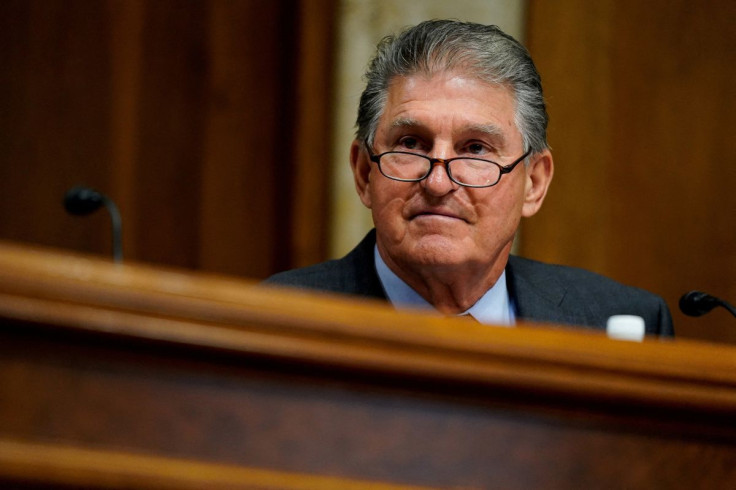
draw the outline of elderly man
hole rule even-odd
[[[549,265],[509,255],[521,217],[530,217],[540,209],[553,175],[553,160],[546,141],[547,118],[540,77],[525,47],[496,27],[453,21],[427,21],[381,42],[366,74],[367,85],[361,97],[357,122],[357,134],[349,153],[356,189],[363,204],[371,209],[375,229],[345,258],[274,275],[266,283],[310,288],[386,299],[398,307],[430,307],[448,315],[470,315],[482,323],[511,325],[518,319],[600,327],[614,314],[633,314],[644,318],[648,334],[672,335],[672,325],[668,307],[659,297],[580,269]]]

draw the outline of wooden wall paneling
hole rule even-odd
[[[556,262],[574,260],[595,270],[606,270],[609,262],[605,251],[609,243],[610,213],[606,201],[608,178],[614,160],[607,137],[610,125],[611,86],[609,58],[601,54],[601,46],[609,45],[612,28],[608,22],[612,6],[610,1],[587,2],[580,8],[572,2],[559,11],[550,3],[531,3],[529,7],[530,22],[527,31],[527,42],[540,72],[550,115],[549,140],[556,165],[553,182],[542,209],[533,219],[522,222],[520,246],[523,255]],[[580,230],[585,230],[584,239],[571,239],[579,236]]]
[[[211,2],[210,52],[212,60],[207,119],[207,147],[203,174],[200,265],[204,269],[259,278],[265,277],[273,272],[324,259],[326,254],[327,189],[328,161],[324,156],[329,150],[329,92],[331,85],[331,48],[334,1],[326,0],[321,2],[277,3],[266,5],[259,2]]]
[[[129,218],[129,224],[136,229],[137,259],[150,262],[165,263],[192,268],[198,265],[198,229],[200,197],[201,162],[205,152],[204,139],[207,81],[210,65],[207,48],[208,18],[207,4],[203,1],[179,2],[173,0],[145,3],[146,12],[142,42],[143,48],[141,91],[138,103],[140,118],[138,131],[140,143],[137,156],[133,197],[136,202],[136,215]]]
[[[326,259],[328,254],[329,232],[329,185],[332,181],[330,159],[332,148],[332,121],[331,94],[334,87],[334,74],[336,0],[300,1],[299,35],[297,44],[298,82],[294,104],[297,110],[295,117],[295,130],[293,183],[292,216],[292,256],[291,267],[310,265]]]
[[[676,2],[656,1],[646,6],[631,1],[626,12],[651,29],[627,29],[627,42],[615,44],[615,58],[619,66],[614,108],[615,131],[611,135],[614,148],[629,148],[619,156],[630,159],[626,174],[617,172],[612,184],[618,189],[630,189],[626,195],[627,206],[615,207],[614,226],[620,230],[628,228],[643,231],[631,235],[627,243],[616,241],[611,256],[621,270],[623,280],[641,279],[645,287],[661,292],[672,306],[682,335],[736,342],[736,320],[721,309],[706,319],[693,319],[680,313],[676,304],[681,294],[691,289],[701,289],[736,302],[736,192],[736,155],[721,150],[724,141],[730,141],[736,133],[736,89],[732,86],[736,73],[736,34],[730,19],[736,18],[736,3],[724,1],[698,2]],[[627,23],[620,11],[616,21],[621,30]],[[632,254],[631,249],[650,252]],[[641,214],[632,212],[638,209],[647,210]]]
[[[247,271],[254,255],[261,258],[260,267],[267,268],[271,262],[275,212],[270,203],[274,187],[273,153],[278,112],[270,104],[279,88],[274,78],[277,70],[272,60],[276,59],[272,25],[278,20],[275,8],[255,8],[252,3],[214,2],[211,9],[209,48],[212,61],[206,134],[207,147],[202,178],[201,240],[200,259],[204,266],[226,271]]]
[[[736,5],[727,1],[590,2],[566,0],[557,3],[533,1],[529,4],[528,44],[542,75],[551,118],[549,134],[557,170],[548,199],[538,216],[523,223],[521,253],[537,259],[585,267],[662,295],[672,308],[678,335],[736,343],[734,320],[724,311],[715,312],[706,320],[688,318],[678,312],[677,300],[689,289],[702,289],[732,301],[736,298],[736,250],[734,239],[736,224],[736,163],[733,155],[720,150],[736,131],[736,94],[730,81],[736,76],[735,35],[728,21],[736,15]]]
[[[139,258],[137,234],[138,229],[132,220],[138,213],[135,191],[138,182],[136,173],[138,153],[140,144],[138,130],[141,119],[139,102],[143,75],[143,32],[145,21],[145,0],[110,0],[108,4],[110,26],[111,92],[111,121],[110,125],[112,150],[111,158],[115,200],[122,214],[123,222],[123,250],[126,257]]]
[[[282,269],[324,258],[327,182],[325,175],[329,109],[325,103],[330,85],[329,71],[334,3],[199,0],[189,1],[31,1],[2,2],[0,9],[2,61],[0,135],[0,237],[110,255],[110,222],[104,210],[84,219],[67,216],[60,204],[64,191],[78,183],[95,187],[117,201],[123,217],[125,258],[260,278]]]
[[[293,94],[297,89],[296,66],[299,54],[295,48],[297,13],[285,3],[239,2],[216,1],[211,3],[210,46],[212,64],[206,129],[207,147],[202,178],[202,190],[200,264],[204,269],[254,277],[264,277],[270,274],[278,264],[290,265],[291,223],[290,207],[293,197],[290,184],[294,167],[293,144],[296,127],[294,120]]]
[[[110,254],[109,220],[102,212],[84,219],[68,216],[61,205],[64,192],[73,185],[82,183],[108,189],[111,183],[111,140],[109,129],[110,62],[107,47],[109,24],[105,3],[87,1],[82,10],[64,0],[52,0],[41,2],[13,1],[0,3],[0,51],[3,55],[0,79],[0,226],[0,234],[7,239],[53,245]]]

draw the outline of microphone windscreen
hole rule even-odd
[[[679,301],[680,310],[685,314],[691,316],[700,316],[710,311],[714,308],[719,305],[719,300],[709,294],[698,291],[690,291],[682,296]]]
[[[87,215],[97,210],[103,203],[103,196],[98,192],[88,187],[76,186],[67,191],[64,198],[64,207],[70,214],[79,215]]]

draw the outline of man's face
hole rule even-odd
[[[445,267],[489,268],[501,262],[503,267],[521,216],[534,214],[541,203],[530,205],[528,195],[535,185],[527,168],[520,164],[493,187],[473,189],[457,185],[450,180],[443,165],[436,165],[427,179],[414,183],[393,181],[382,175],[376,164],[370,162],[364,147],[355,141],[352,148],[351,159],[359,194],[364,204],[371,209],[377,232],[377,243],[382,257],[395,270],[418,270],[428,267],[438,271]],[[419,75],[395,78],[391,83],[386,104],[376,132],[372,152],[378,154],[389,151],[409,151],[444,159],[460,156],[483,158],[506,166],[525,153],[521,135],[514,122],[515,102],[511,92],[503,86],[490,84],[452,72],[431,76]]]

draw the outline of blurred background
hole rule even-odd
[[[676,302],[684,292],[697,288],[736,302],[736,157],[729,149],[736,133],[736,28],[736,3],[730,0],[502,0],[404,1],[374,0],[3,0],[0,4],[0,239],[108,256],[111,248],[109,218],[102,210],[87,218],[68,216],[61,205],[65,191],[78,183],[94,187],[116,200],[123,217],[123,243],[126,260],[260,279],[273,273],[345,254],[371,226],[369,217],[355,195],[347,161],[363,70],[376,44],[385,34],[426,19],[447,17],[498,25],[528,45],[542,76],[550,115],[549,137],[556,165],[556,175],[542,212],[523,223],[516,245],[519,254],[535,259],[583,267],[662,295],[671,307],[680,337],[736,343],[736,320],[720,309],[698,319],[680,315]]]

